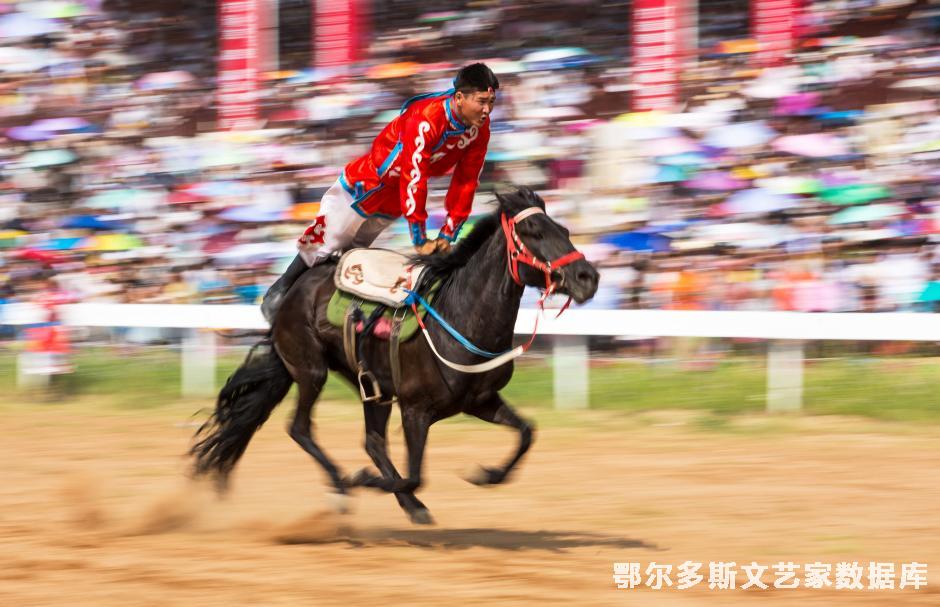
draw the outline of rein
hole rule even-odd
[[[506,239],[508,268],[510,274],[516,284],[525,287],[524,283],[520,280],[518,267],[520,263],[530,266],[544,273],[546,284],[545,290],[537,303],[540,313],[536,318],[532,334],[525,344],[499,354],[482,350],[473,344],[448,324],[432,306],[413,290],[405,289],[409,294],[406,302],[410,304],[422,331],[432,351],[439,360],[452,369],[468,373],[481,373],[489,371],[513,360],[527,351],[531,346],[537,334],[539,318],[543,312],[546,299],[562,285],[550,277],[554,271],[578,260],[584,259],[584,255],[576,250],[552,261],[544,261],[533,254],[517,234],[516,224],[533,215],[545,213],[539,207],[530,207],[510,218],[505,214],[501,214],[501,224]],[[425,308],[438,323],[467,350],[475,354],[492,359],[486,362],[473,365],[463,365],[449,361],[439,354],[417,308],[418,304]],[[569,306],[572,298],[570,296],[555,318],[559,317]]]

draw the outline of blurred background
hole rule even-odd
[[[698,3],[682,0],[522,2],[481,0],[462,2],[268,0],[146,3],[116,0],[1,1],[0,9],[0,303],[39,303],[48,313],[39,326],[1,328],[9,351],[67,352],[74,344],[177,344],[180,331],[134,328],[93,331],[58,327],[57,306],[75,302],[255,304],[295,253],[295,239],[317,212],[320,197],[345,164],[362,153],[404,100],[417,93],[447,89],[457,68],[471,61],[486,61],[502,79],[489,151],[474,209],[476,215],[490,211],[492,185],[503,182],[533,187],[603,275],[590,309],[781,310],[808,312],[933,311],[940,300],[940,122],[938,114],[940,5],[932,1],[847,0],[826,2],[718,0]],[[595,354],[679,357],[706,366],[751,345],[716,341],[677,348],[669,340],[592,339]],[[877,344],[834,346],[837,352],[932,354],[932,345]],[[430,184],[430,228],[440,227],[448,177]],[[409,249],[404,225],[397,221],[375,246]],[[530,289],[523,306],[533,306],[538,293]]]
[[[30,605],[267,605],[450,604],[457,595],[470,604],[721,605],[782,599],[763,591],[664,590],[666,598],[613,589],[612,562],[868,563],[940,563],[938,504],[940,325],[932,315],[940,300],[940,0],[0,0],[0,426],[0,462],[0,604]],[[317,213],[321,195],[412,95],[448,89],[458,67],[479,60],[491,65],[502,81],[474,216],[490,212],[494,184],[532,186],[602,275],[596,299],[562,317],[598,327],[606,318],[627,319],[608,335],[550,335],[549,322],[501,395],[539,425],[538,439],[511,485],[484,492],[461,481],[464,471],[504,461],[516,436],[464,415],[434,425],[421,494],[441,526],[413,529],[391,496],[357,492],[353,513],[340,519],[315,510],[327,501],[322,470],[284,434],[293,409],[288,401],[257,434],[238,469],[230,500],[215,502],[187,481],[186,451],[220,387],[259,336],[173,324],[188,308],[169,306],[121,327],[139,306],[97,307],[108,304],[198,304],[202,322],[249,312],[295,253],[295,240]],[[358,396],[331,377],[316,408],[316,437],[346,473],[367,465]],[[936,579],[924,590],[800,589],[780,591],[819,604],[936,604]],[[441,225],[447,178],[430,183],[430,232]],[[396,222],[375,245],[410,250],[404,223]],[[401,424],[394,413],[389,433],[393,458],[402,462]],[[798,341],[791,322],[830,338]],[[539,293],[529,288],[522,307],[533,308]],[[672,331],[672,319],[705,318]]]

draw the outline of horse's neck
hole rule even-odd
[[[502,231],[497,229],[465,266],[456,270],[446,291],[441,310],[447,320],[475,345],[493,351],[499,351],[510,347],[523,289],[512,280],[507,267],[506,246]]]

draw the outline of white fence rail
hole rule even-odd
[[[770,340],[767,369],[767,408],[772,411],[799,410],[802,399],[803,340],[940,341],[940,315],[911,313],[821,313],[630,310],[582,310],[574,309],[555,319],[550,311],[540,322],[539,334],[555,336],[553,363],[555,407],[560,408],[583,408],[588,406],[589,368],[588,336],[753,338]],[[256,306],[220,305],[89,304],[61,305],[60,312],[65,325],[92,327],[159,327],[188,329],[182,348],[183,366],[182,391],[184,395],[210,395],[215,391],[216,335],[206,329],[266,329],[267,325]],[[0,305],[0,324],[21,325],[43,322],[43,310],[26,304]],[[520,311],[515,330],[519,334],[531,334],[537,310],[525,309]]]

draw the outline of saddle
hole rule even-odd
[[[334,282],[337,288],[366,300],[380,303],[393,308],[403,307],[408,294],[404,289],[412,289],[418,284],[425,267],[414,265],[407,256],[390,250],[380,249],[352,249],[341,256],[334,275]]]
[[[398,356],[400,342],[409,341],[418,331],[418,321],[407,300],[408,290],[416,289],[425,268],[413,264],[407,256],[386,249],[351,249],[339,259],[334,275],[335,291],[327,307],[327,320],[333,325],[343,330],[345,355],[351,368],[358,369],[360,396],[365,403],[391,404],[398,392],[400,384],[400,362]],[[383,395],[379,384],[374,375],[366,367],[362,349],[363,344],[370,335],[375,339],[389,341],[389,360],[395,395]],[[434,284],[424,296],[430,298],[437,289]]]

